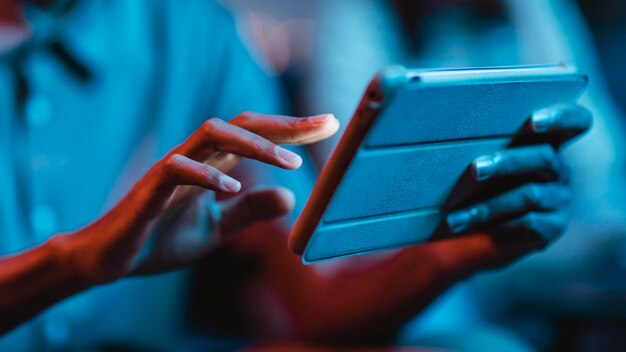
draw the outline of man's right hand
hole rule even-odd
[[[242,184],[226,174],[240,158],[249,158],[286,169],[297,169],[302,163],[302,159],[296,154],[275,144],[299,144],[312,143],[328,137],[338,130],[338,121],[331,115],[321,115],[305,118],[298,118],[245,112],[234,118],[230,123],[214,118],[207,121],[186,140],[157,162],[115,207],[95,222],[78,231],[53,237],[51,242],[58,251],[56,257],[78,272],[77,276],[89,285],[110,282],[130,273],[157,272],[190,264],[204,255],[214,240],[188,223],[185,231],[180,231],[180,224],[169,227],[169,231],[158,231],[158,241],[152,241],[147,258],[138,258],[152,235],[156,237],[153,224],[161,218],[176,218],[184,207],[193,206],[203,190],[227,193],[238,193]],[[291,208],[284,206],[286,192],[277,189],[251,193],[234,199],[236,203],[229,206],[229,215],[223,218],[231,223],[241,215],[242,221],[248,223],[282,215]],[[194,231],[197,236],[189,239],[189,231]],[[224,224],[220,229],[230,228],[230,224]],[[184,216],[175,222],[185,222]],[[259,212],[258,217],[249,212]]]

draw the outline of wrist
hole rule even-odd
[[[93,272],[85,259],[89,252],[88,248],[84,248],[85,246],[81,245],[82,241],[74,234],[56,234],[49,239],[44,245],[47,253],[51,260],[53,267],[57,270],[64,273],[68,282],[83,289],[91,287],[98,283],[97,276]]]
[[[84,233],[80,231],[72,233],[63,233],[52,236],[46,243],[49,255],[53,260],[55,267],[63,271],[66,276],[68,281],[83,289],[115,281],[125,274],[120,270],[112,270],[118,267],[117,265],[112,265],[106,261],[107,256],[102,245],[99,241],[95,241],[91,236],[85,236],[90,232]]]
[[[432,244],[434,253],[433,264],[438,274],[443,279],[455,282],[466,279],[479,272],[493,267],[497,258],[499,253],[491,237],[484,234],[470,234],[462,237],[447,239],[436,242]]]

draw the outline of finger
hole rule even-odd
[[[508,238],[534,239],[543,244],[549,243],[559,237],[566,229],[569,222],[569,214],[565,211],[557,211],[559,212],[539,213],[530,213],[522,217],[510,221],[500,226],[494,233],[500,238],[504,240]]]
[[[210,190],[232,193],[238,192],[241,188],[240,182],[225,174],[219,170],[212,166],[200,163],[180,154],[172,154],[166,158],[165,168],[164,173],[166,176],[164,184],[172,186],[187,185],[192,185],[201,187]]]
[[[244,228],[256,222],[270,219],[287,214],[293,207],[295,203],[295,197],[291,191],[282,187],[264,188],[258,187],[249,190],[245,193],[223,203],[221,207],[221,221],[220,225],[221,233],[226,234],[232,233]]]
[[[554,177],[558,176],[563,167],[561,160],[554,148],[547,144],[542,144],[525,147],[512,148],[494,153],[490,155],[480,157],[474,160],[471,166],[472,176],[478,181],[483,181],[490,179],[504,176],[523,175],[533,173],[540,173]]]
[[[482,225],[494,220],[532,212],[546,212],[556,210],[570,203],[570,193],[568,188],[558,183],[552,183],[550,184],[528,184],[506,193],[481,203],[472,206],[468,208],[452,212],[446,218],[448,226],[452,233],[458,233],[477,226]]]
[[[186,141],[181,146],[176,149],[176,152],[187,156],[195,160],[204,161],[218,152],[231,153],[243,157],[257,160],[286,169],[297,169],[302,164],[302,160],[300,156],[284,148],[278,146],[264,138],[240,127],[225,122],[217,118],[213,118],[208,120]]]
[[[536,111],[530,118],[530,126],[532,131],[538,134],[549,134],[553,135],[553,145],[559,145],[581,134],[589,129],[592,124],[592,113],[587,109],[579,105],[571,105],[561,104]]]
[[[268,139],[277,144],[307,144],[316,142],[327,138],[336,133],[339,128],[339,121],[331,114],[325,114],[308,117],[299,118],[287,116],[262,114],[254,112],[245,112],[234,118],[230,123],[245,129]]]

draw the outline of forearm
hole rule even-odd
[[[65,246],[63,242],[67,240],[63,235],[53,237],[43,244],[19,254],[6,258],[0,259],[0,323],[0,334],[3,334],[22,323],[59,301],[67,297],[85,289],[89,286],[69,259],[70,257],[63,253]]]
[[[292,326],[291,337],[316,342],[386,342],[394,338],[400,327],[408,320],[420,312],[435,298],[449,287],[479,271],[498,266],[503,260],[503,248],[488,235],[476,235],[407,248],[390,258],[371,264],[361,265],[357,263],[349,268],[330,274],[320,275],[313,266],[304,266],[299,263],[300,258],[288,252],[283,243],[277,243],[285,237],[264,235],[264,285],[274,292],[289,319],[288,325]],[[273,330],[273,321],[267,321],[262,312],[255,313],[257,327],[269,335],[280,334]],[[507,256],[510,260],[529,251],[521,247],[509,250]],[[257,301],[259,307],[269,304]]]
[[[4,333],[35,316],[52,305],[70,296],[93,286],[113,281],[126,274],[133,258],[143,243],[146,235],[146,224],[158,211],[162,203],[154,202],[142,207],[145,203],[146,194],[155,190],[150,182],[139,181],[128,195],[106,214],[87,226],[75,232],[55,235],[42,244],[18,254],[0,259],[0,334]]]

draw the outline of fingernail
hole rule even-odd
[[[469,209],[465,209],[453,212],[448,215],[446,219],[448,226],[453,233],[458,233],[465,230],[470,226],[474,225],[482,221],[486,220],[487,216],[486,212],[482,211],[478,205]]]
[[[534,132],[539,133],[544,133],[548,131],[553,124],[555,119],[557,115],[557,111],[553,108],[546,108],[534,112],[531,118],[531,128]]]
[[[483,181],[488,179],[494,175],[496,171],[497,164],[493,157],[489,156],[484,156],[478,158],[474,160],[472,169],[474,178],[478,181]]]
[[[461,210],[452,213],[448,215],[446,220],[449,228],[454,233],[458,233],[462,231],[468,227],[471,220],[471,213],[466,210]]]
[[[334,115],[332,114],[322,114],[314,116],[308,118],[308,121],[315,124],[324,124],[333,118],[334,118]]]
[[[287,149],[280,147],[276,147],[276,152],[279,157],[289,165],[294,167],[298,167],[302,164],[302,160],[300,156],[298,154],[294,153]]]
[[[223,174],[219,176],[219,180],[223,187],[232,192],[238,192],[241,188],[241,183],[238,181],[227,175]]]

